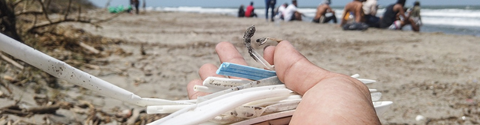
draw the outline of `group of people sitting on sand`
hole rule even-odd
[[[273,23],[275,17],[276,19],[287,21],[292,21],[296,20],[300,21],[302,20],[302,16],[303,14],[297,11],[297,2],[296,0],[292,0],[292,4],[285,3],[274,9],[276,1],[277,0],[265,0],[267,5],[266,10],[266,16],[267,21],[269,17],[269,11],[267,10],[271,9],[271,15],[270,19]],[[257,14],[254,12],[253,1],[252,1],[249,6],[248,5],[245,11],[243,5],[240,6],[238,13],[238,17],[257,17]]]
[[[420,9],[420,2],[416,1],[413,8],[409,9],[408,14],[406,8],[404,8],[406,0],[397,0],[397,2],[386,7],[384,12],[383,17],[376,17],[378,8],[377,0],[354,0],[345,6],[342,16],[340,25],[346,30],[361,30],[370,27],[380,28],[385,29],[400,30],[407,25],[411,25],[413,31],[419,31],[422,24],[421,22]],[[335,15],[335,13],[330,6],[331,0],[326,0],[321,4],[317,8],[316,16],[314,17],[313,22],[318,23],[329,23],[332,19],[334,23],[338,23]],[[331,16],[326,16],[327,13],[331,13]]]
[[[408,15],[406,12],[407,9],[404,8],[406,0],[397,0],[397,2],[386,7],[384,12],[383,17],[377,17],[376,12],[378,8],[378,5],[376,5],[376,0],[353,0],[352,2],[348,3],[345,7],[341,21],[341,25],[345,29],[349,29],[349,27],[355,28],[359,28],[363,25],[367,27],[374,27],[384,29],[400,30],[407,25],[411,25],[413,31],[419,31],[421,23],[420,10],[420,4],[417,0],[414,4],[414,8],[410,9]]]
[[[407,10],[405,7],[406,0],[397,0],[397,2],[386,7],[382,17],[376,17],[378,8],[377,0],[353,0],[344,7],[344,11],[342,15],[340,25],[346,30],[363,30],[372,27],[384,29],[400,30],[407,25],[411,25],[411,30],[419,32],[421,24],[420,7],[420,2],[418,1],[414,2],[414,7]],[[302,21],[302,16],[305,16],[301,12],[297,11],[297,0],[292,0],[292,4],[285,3],[276,8],[274,12],[272,9],[271,20],[276,19],[286,21]],[[335,12],[330,6],[332,0],[324,0],[317,8],[316,14],[313,18],[312,22],[317,23],[327,23],[333,20],[333,23],[337,23],[337,17],[335,16]],[[254,12],[253,2],[252,1],[245,12],[242,5],[239,10],[239,17],[258,17]],[[267,4],[272,3],[274,7],[274,0],[266,0]],[[268,8],[266,8],[266,19],[268,20]]]

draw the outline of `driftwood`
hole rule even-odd
[[[52,114],[56,113],[56,112],[60,107],[60,105],[51,105],[49,106],[36,107],[30,108],[25,110],[25,112],[37,114]]]
[[[15,104],[16,105],[12,105],[4,107],[0,109],[0,115],[7,114],[12,114],[20,116],[26,116],[30,113],[22,112],[20,107],[19,106]]]
[[[10,63],[16,67],[23,70],[25,68],[23,67],[25,66],[21,65],[15,61],[4,55],[0,52],[0,57],[4,60]]]
[[[60,104],[46,106],[27,108],[29,109],[24,109],[20,108],[16,103],[15,105],[13,105],[1,108],[0,111],[1,112],[0,114],[12,114],[20,116],[26,116],[34,114],[55,114],[57,110],[61,108],[62,105]]]

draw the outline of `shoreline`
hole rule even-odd
[[[475,13],[479,11],[479,8],[465,9],[459,9],[455,7],[445,7],[441,8],[424,6],[426,7],[422,7],[423,22],[424,24],[421,29],[421,32],[443,32],[447,34],[473,35],[479,37],[480,37],[480,30],[478,30],[479,24],[480,23],[478,19],[476,19]],[[152,11],[161,11],[184,12],[188,12],[209,13],[211,14],[216,13],[225,14],[233,16],[236,16],[237,8],[215,8],[195,7],[191,7],[187,6],[185,7],[147,7],[147,10]],[[306,16],[305,22],[311,22],[316,10],[314,6],[314,8],[299,8],[299,11],[304,13]],[[334,8],[337,17],[341,17],[341,13],[343,12],[343,8]],[[255,11],[260,17],[264,17],[265,13],[261,7],[256,9],[261,11]],[[377,16],[381,17],[384,10],[380,9]],[[406,30],[410,30],[409,25],[403,29]]]
[[[256,25],[257,31],[253,38],[266,37],[282,38],[289,41],[313,63],[328,70],[349,75],[360,74],[362,78],[374,79],[379,82],[367,86],[373,89],[378,89],[383,95],[382,100],[390,100],[394,102],[390,109],[379,117],[383,124],[405,123],[410,124],[427,122],[414,120],[417,115],[421,115],[431,120],[437,120],[437,123],[455,123],[461,119],[464,110],[469,108],[463,105],[470,105],[471,100],[476,102],[480,100],[471,89],[480,87],[477,82],[480,78],[480,72],[477,67],[480,50],[479,51],[478,37],[453,35],[438,33],[416,33],[409,31],[395,31],[372,29],[363,32],[357,31],[344,31],[336,25],[323,25],[304,22],[283,22],[279,25],[266,21],[262,18],[253,19],[249,18],[239,18],[216,14],[202,14],[178,12],[149,12],[139,15],[123,14],[112,21],[101,24],[103,28],[98,30],[91,26],[82,24],[66,24],[77,28],[81,28],[90,33],[110,38],[128,41],[117,45],[107,45],[123,48],[130,56],[115,56],[107,57],[102,60],[111,60],[110,64],[101,66],[102,71],[88,70],[85,71],[144,97],[155,97],[169,99],[186,99],[186,84],[193,79],[199,79],[197,71],[200,66],[206,63],[220,64],[214,49],[216,43],[223,41],[233,42],[248,63],[256,67],[261,67],[249,57],[241,41],[245,29],[252,25]],[[96,105],[108,103],[112,106],[119,105],[110,99],[105,101],[99,101]],[[95,13],[93,16],[107,17],[111,14],[105,13]],[[140,45],[144,45],[146,55],[140,55]],[[448,117],[455,117],[459,119],[442,119]],[[478,121],[478,117],[473,117],[469,119]],[[132,107],[126,104],[121,107]],[[261,46],[256,49],[261,50]]]

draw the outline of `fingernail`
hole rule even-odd
[[[267,47],[272,46],[270,45],[266,45],[263,49],[264,52]]]

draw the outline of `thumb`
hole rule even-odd
[[[275,69],[279,78],[279,80],[286,84],[288,88],[302,95],[308,90],[318,83],[323,79],[334,74],[317,66],[313,64],[307,59],[299,52],[287,41],[281,41],[275,48],[273,58]]]

